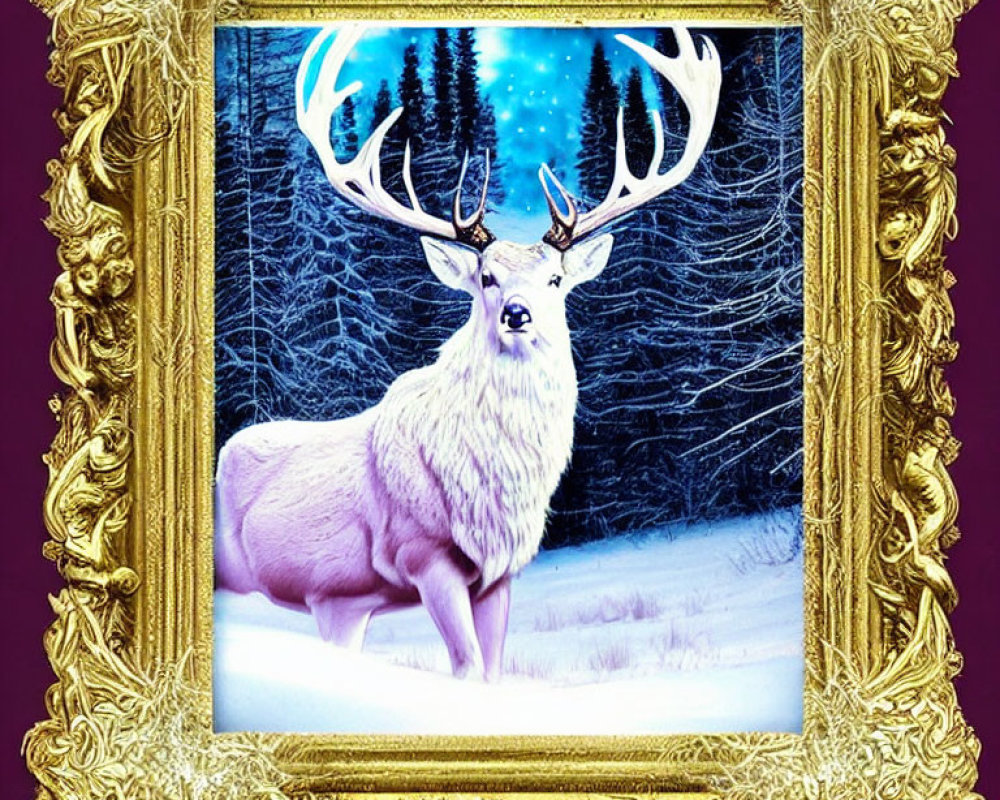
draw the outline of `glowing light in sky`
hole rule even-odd
[[[617,82],[623,84],[630,67],[643,64],[637,55],[614,40],[614,34],[624,32],[648,44],[653,44],[654,30],[477,27],[476,44],[481,94],[492,102],[497,118],[498,155],[504,164],[505,202],[493,217],[500,225],[500,217],[520,216],[522,226],[536,217],[543,231],[548,219],[544,204],[537,203],[541,190],[536,180],[539,163],[552,163],[571,192],[576,190],[575,166],[579,136],[578,128],[592,50],[597,40],[603,43]],[[403,51],[408,43],[416,43],[425,87],[430,101],[431,54],[435,33],[433,28],[374,28],[365,33],[341,74],[340,87],[354,80],[362,80],[366,87],[356,96],[359,129],[366,130],[370,122],[371,107],[377,86],[384,78],[395,93],[402,67]],[[643,69],[645,97],[651,109],[658,108],[659,98],[649,69]]]

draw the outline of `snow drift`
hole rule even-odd
[[[363,654],[353,654],[320,640],[311,617],[274,606],[262,596],[216,592],[214,717],[218,731],[342,732],[448,734],[618,734],[757,731],[796,732],[801,728],[803,672],[802,559],[799,508],[770,514],[663,530],[541,553],[514,583],[503,680],[495,685],[451,679],[445,646],[423,607],[416,607],[373,619]]]

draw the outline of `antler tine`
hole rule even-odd
[[[552,221],[552,226],[543,238],[545,242],[561,250],[568,249],[573,240],[573,233],[578,217],[577,207],[572,197],[562,184],[556,177],[547,164],[542,164],[539,168],[538,176],[543,188]],[[549,189],[549,181],[555,186],[567,208],[565,215],[556,202]]]
[[[331,36],[338,32],[333,28],[324,28],[311,41],[300,63],[296,78],[296,119],[299,127],[312,144],[329,176],[328,163],[337,163],[329,137],[329,127],[333,114],[346,98],[361,88],[361,83],[356,81],[338,92],[335,87],[335,83],[346,57],[362,35],[363,28],[351,25],[342,29],[326,54],[309,97],[305,97],[305,83],[307,74],[319,50]]]
[[[651,118],[654,130],[654,151],[651,157],[645,178],[648,178],[657,174],[663,158],[664,150],[664,137],[662,121],[659,112],[654,110],[651,114]]]
[[[469,157],[468,150],[464,155],[459,178],[453,198],[453,224],[458,241],[481,250],[495,240],[495,236],[482,224],[485,216],[489,183],[491,171],[490,158],[490,152],[487,148],[485,155],[485,175],[481,190],[480,197],[475,211],[469,217],[462,217],[462,192],[468,167]]]
[[[403,168],[402,172],[405,186],[409,200],[413,209],[419,211],[423,210],[413,184],[412,180],[410,167],[411,163],[411,147],[409,139],[406,140],[404,151]]]
[[[637,53],[648,65],[672,84],[688,109],[690,121],[687,141],[679,161],[665,173],[660,174],[659,169],[664,151],[662,119],[656,111],[651,112],[654,134],[654,151],[645,175],[640,178],[633,175],[628,166],[624,131],[624,111],[620,106],[616,122],[615,170],[607,195],[594,209],[578,216],[572,225],[567,226],[566,218],[556,206],[546,183],[546,177],[552,181],[576,217],[571,198],[547,168],[539,173],[554,223],[544,240],[561,249],[567,249],[572,243],[623,215],[632,211],[682,182],[690,175],[704,151],[713,127],[717,109],[722,76],[718,53],[713,43],[702,35],[702,54],[698,54],[694,40],[685,27],[672,26],[679,48],[678,56],[670,57],[624,34],[617,35],[616,39]]]
[[[298,125],[316,151],[328,180],[340,195],[358,207],[381,218],[396,222],[421,232],[447,239],[460,239],[465,235],[457,224],[434,216],[424,211],[415,191],[411,173],[411,143],[406,143],[403,160],[403,179],[410,207],[397,200],[382,186],[380,155],[386,136],[403,112],[401,107],[394,109],[373,131],[350,162],[342,163],[337,160],[330,137],[330,129],[334,115],[346,98],[363,88],[361,82],[355,81],[343,89],[337,89],[336,84],[345,61],[364,33],[364,25],[351,24],[338,27],[326,27],[317,34],[309,45],[300,63],[296,78],[296,117]],[[485,186],[484,197],[476,216],[474,242],[493,237],[482,224],[485,208]],[[315,82],[307,96],[306,79],[320,51],[335,36],[322,58]]]

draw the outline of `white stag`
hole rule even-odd
[[[580,214],[571,196],[544,165],[538,172],[554,224],[540,243],[529,246],[496,240],[485,227],[486,182],[474,214],[463,217],[460,198],[465,166],[459,179],[451,221],[424,212],[413,187],[408,144],[402,170],[410,205],[398,201],[382,187],[379,161],[383,140],[402,112],[398,107],[378,126],[350,163],[338,162],[330,139],[331,115],[361,84],[335,88],[342,65],[362,34],[359,26],[318,33],[301,60],[296,83],[298,124],[317,152],[329,181],[341,196],[371,214],[418,230],[429,267],[442,283],[472,295],[471,317],[443,345],[434,364],[398,376],[378,404],[356,416],[329,422],[279,421],[253,425],[233,435],[219,453],[216,492],[216,569],[218,586],[241,592],[261,591],[275,603],[313,613],[323,639],[360,649],[371,615],[418,602],[424,605],[445,641],[455,676],[499,677],[508,616],[511,579],[534,557],[542,539],[549,502],[571,453],[577,386],[564,305],[567,291],[601,273],[611,252],[612,235],[585,237],[685,180],[703,153],[714,122],[722,75],[713,43],[703,38],[700,51],[685,28],[674,28],[680,54],[671,58],[623,34],[616,37],[674,85],[690,114],[689,136],[678,163],[662,174],[663,133],[659,115],[654,112],[655,148],[645,176],[635,177],[627,167],[622,112],[618,115],[615,175],[606,198],[592,210]],[[323,45],[327,45],[312,91],[306,94],[306,76]]]

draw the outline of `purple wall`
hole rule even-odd
[[[53,565],[41,558],[40,548],[46,537],[41,520],[41,500],[48,474],[40,459],[55,432],[55,424],[45,402],[58,386],[47,365],[53,318],[47,295],[58,272],[53,239],[40,223],[47,210],[39,196],[48,186],[44,163],[57,154],[62,139],[51,117],[61,95],[46,83],[48,20],[26,0],[6,0],[0,7],[0,70],[7,99],[0,135],[0,331],[3,389],[0,393],[0,465],[2,469],[0,525],[4,553],[0,561],[0,627],[3,633],[3,648],[0,652],[0,785],[6,798],[25,800],[33,796],[32,783],[18,754],[22,732],[43,715],[42,697],[52,677],[41,646],[41,636],[52,615],[46,595],[60,586]]]
[[[965,535],[950,553],[949,565],[962,598],[952,620],[957,644],[967,663],[958,681],[958,690],[967,718],[984,742],[979,791],[989,798],[1000,793],[1000,720],[997,715],[999,697],[997,676],[1000,652],[997,616],[1000,611],[1000,545],[995,504],[1000,496],[1000,295],[1000,259],[992,237],[1000,233],[1000,205],[995,197],[1000,185],[1000,157],[995,139],[1000,128],[1000,53],[994,37],[1000,28],[1000,4],[986,1],[972,11],[958,29],[959,68],[963,76],[954,82],[946,98],[946,108],[954,123],[948,135],[957,152],[959,237],[947,247],[948,265],[959,279],[951,294],[957,315],[956,336],[961,345],[958,359],[947,372],[958,405],[953,427],[964,447],[951,472],[960,496],[959,526]]]
[[[59,589],[54,568],[39,555],[44,536],[39,508],[47,474],[40,458],[56,429],[45,402],[57,386],[46,365],[53,318],[47,297],[57,271],[53,240],[40,223],[47,210],[38,197],[48,185],[43,163],[56,154],[61,141],[50,115],[60,95],[45,82],[47,20],[25,0],[5,0],[2,5],[0,72],[4,77],[9,119],[0,128],[0,248],[4,291],[0,292],[0,340],[14,344],[2,349],[4,386],[0,399],[2,469],[4,558],[0,558],[0,616],[4,639],[0,752],[0,782],[6,798],[31,798],[32,784],[17,753],[22,732],[43,715],[42,696],[51,678],[41,647],[42,632],[52,617],[44,594]],[[1000,229],[1000,205],[992,195],[1000,189],[1000,164],[993,141],[1000,126],[1000,53],[994,38],[1000,26],[1000,4],[984,1],[958,30],[962,79],[953,82],[945,105],[956,125],[949,135],[958,152],[960,238],[949,247],[949,265],[960,279],[952,294],[957,313],[961,355],[948,374],[959,405],[954,427],[965,446],[953,472],[962,500],[960,523],[966,537],[952,550],[950,565],[963,599],[954,617],[956,639],[967,660],[958,687],[968,718],[984,740],[986,750],[979,790],[989,796],[1000,789],[1000,721],[992,713],[998,697],[995,676],[999,647],[993,614],[1000,611],[1000,542],[989,504],[998,496],[1000,447],[998,357],[994,347],[1000,346],[1000,283],[996,256],[991,259],[989,236]]]

